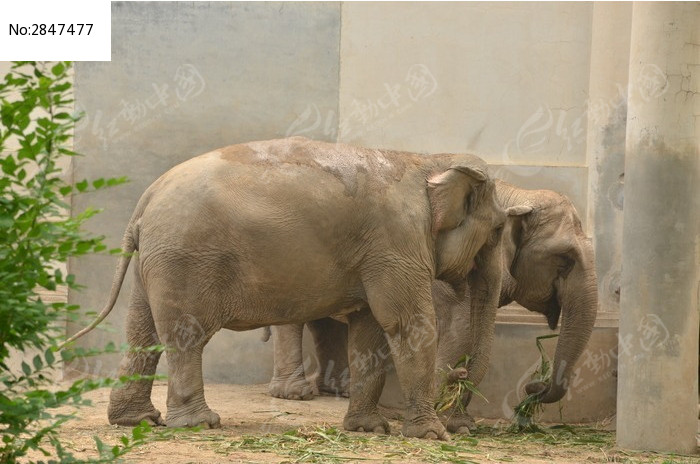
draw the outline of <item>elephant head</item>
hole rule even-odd
[[[514,300],[526,308],[543,314],[552,330],[556,329],[561,315],[561,328],[554,361],[552,379],[548,385],[541,382],[532,382],[525,387],[528,394],[540,394],[540,401],[546,403],[556,402],[566,394],[575,363],[582,353],[591,335],[597,312],[597,285],[592,244],[582,229],[581,222],[571,201],[564,196],[550,190],[523,190],[499,181],[497,189],[500,202],[507,208],[516,205],[529,205],[512,212],[503,233],[503,271],[504,277],[499,307]]]
[[[436,240],[436,278],[449,283],[462,296],[468,284],[471,297],[470,322],[471,359],[469,369],[469,380],[478,384],[486,373],[494,335],[496,311],[501,290],[501,236],[506,220],[506,213],[497,200],[494,183],[481,168],[458,166],[428,178],[428,191],[433,215],[432,232]]]

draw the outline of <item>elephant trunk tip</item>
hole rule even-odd
[[[525,386],[525,390],[528,395],[537,395],[540,403],[553,403],[562,399],[565,395],[567,391],[565,387],[551,383],[548,384],[541,381],[534,381],[529,383]]]

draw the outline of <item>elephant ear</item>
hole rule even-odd
[[[534,209],[530,206],[526,205],[518,205],[516,206],[512,206],[507,208],[506,211],[507,216],[521,216],[527,214],[529,214]]]
[[[437,174],[432,175],[427,181],[428,185],[428,193],[431,207],[432,219],[432,234],[436,238],[440,231],[455,229],[467,218],[467,204],[469,197],[477,186],[488,179],[486,174],[480,167],[466,166],[457,166]]]
[[[506,208],[507,222],[503,237],[503,249],[505,261],[509,268],[512,263],[519,245],[524,223],[527,216],[533,211],[533,207],[528,205],[517,205]]]
[[[523,204],[506,208],[507,221],[508,227],[516,243],[520,243],[518,239],[523,227],[524,227],[528,216],[535,209],[531,206]]]

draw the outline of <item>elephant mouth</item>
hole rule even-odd
[[[475,270],[476,270],[476,264],[475,259],[472,259],[470,263],[468,264],[466,273],[468,274]]]
[[[554,292],[551,297],[548,301],[546,305],[546,309],[544,314],[547,320],[549,326],[551,330],[556,330],[560,316],[561,310],[561,306],[558,298],[556,292]]]

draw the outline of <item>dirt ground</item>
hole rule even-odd
[[[400,422],[391,421],[392,437],[342,431],[342,419],[347,407],[347,398],[318,397],[310,401],[291,401],[272,398],[266,394],[267,385],[206,385],[206,395],[210,407],[221,415],[221,429],[180,432],[161,440],[150,442],[131,451],[125,458],[126,462],[160,464],[254,462],[361,462],[368,461],[401,463],[444,462],[483,463],[490,462],[544,463],[621,462],[700,463],[699,457],[662,455],[653,453],[636,453],[619,450],[614,447],[614,433],[597,428],[560,430],[554,434],[515,435],[503,433],[503,424],[480,421],[478,430],[471,436],[453,436],[449,443],[400,437]],[[131,428],[108,425],[107,421],[108,389],[102,389],[86,395],[94,405],[80,409],[77,419],[62,426],[61,437],[66,447],[79,457],[97,457],[93,435],[110,444],[116,444],[122,435],[130,435]],[[165,414],[166,385],[160,381],[153,388],[154,404]]]

